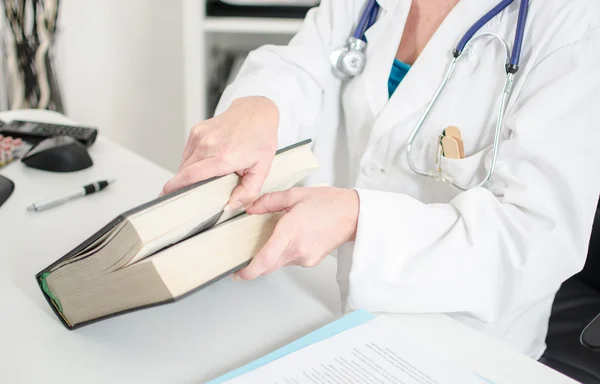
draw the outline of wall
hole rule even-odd
[[[145,0],[62,0],[59,26],[61,30],[57,52],[57,62],[67,114],[77,121],[99,127],[101,134],[115,141],[166,168],[175,171],[178,165],[184,142],[184,111],[182,29],[182,1]]]

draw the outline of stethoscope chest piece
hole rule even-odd
[[[331,52],[330,57],[331,66],[334,74],[337,77],[344,80],[361,74],[364,70],[366,63],[366,56],[365,52],[367,44],[365,41],[350,36],[345,46],[339,48]]]

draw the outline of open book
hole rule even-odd
[[[225,213],[224,208],[240,177],[236,173],[200,182],[132,209],[120,215],[73,250],[36,275],[39,286],[53,310],[67,328],[73,329],[101,319],[128,311],[172,301],[213,282],[246,266],[270,235],[281,214],[248,215],[241,211]],[[305,141],[278,151],[262,190],[265,193],[287,189],[299,183],[318,166],[309,146],[310,141]]]

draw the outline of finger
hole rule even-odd
[[[179,169],[182,169],[187,160],[193,155],[196,149],[196,135],[192,129],[192,131],[185,146],[180,164]]]
[[[237,187],[233,190],[228,202],[228,206],[243,206],[245,207],[253,203],[259,197],[264,182],[268,175],[270,166],[259,166],[257,165],[245,171]]]
[[[189,163],[190,159],[194,159],[197,154],[197,153],[196,149],[192,148],[189,150],[185,149],[182,159],[178,168],[178,171],[186,167]]]
[[[275,230],[269,239],[251,261],[249,265],[236,273],[239,278],[246,280],[252,280],[263,274],[264,272],[272,269],[277,264],[278,260],[282,255],[284,251],[289,244],[289,237],[281,235],[276,226]]]
[[[210,157],[217,157],[215,156],[209,156],[205,151],[201,150],[197,147],[186,160],[181,163],[179,170],[183,169],[194,163]]]
[[[262,214],[272,212],[277,212],[289,209],[304,197],[306,193],[304,192],[303,188],[293,188],[284,191],[269,193],[263,195],[249,207],[247,208],[246,212],[250,214]]]
[[[199,181],[205,180],[217,176],[222,176],[232,172],[232,170],[225,168],[221,160],[215,157],[211,157],[192,164],[181,170],[170,180],[166,183],[163,189],[163,193],[167,194]]]
[[[293,257],[289,251],[289,247],[284,250],[282,254],[277,261],[274,266],[264,272],[263,271],[263,275],[268,275],[286,266],[292,265],[296,265],[299,263],[295,261]]]
[[[195,151],[192,145],[188,142],[185,147],[182,156],[178,169],[182,169],[187,160],[193,155]]]

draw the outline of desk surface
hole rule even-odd
[[[67,331],[54,316],[37,287],[34,275],[123,211],[155,197],[171,173],[101,137],[89,151],[95,163],[91,169],[71,174],[55,174],[29,169],[18,163],[0,169],[0,173],[16,182],[15,192],[0,209],[0,291],[3,295],[0,321],[0,382],[13,383],[134,383],[201,383],[253,360],[341,316],[337,286],[335,282],[335,260],[329,259],[314,269],[288,268],[252,282],[237,282],[225,279],[178,302],[120,316],[73,331]],[[442,315],[394,315],[395,320],[405,324],[428,345],[451,357],[461,364],[497,383],[570,383],[567,378]],[[119,181],[104,191],[45,212],[29,213],[24,208],[34,201],[78,187],[90,181],[115,177]],[[30,113],[18,118],[55,120],[60,118],[52,115]],[[0,119],[9,120],[11,115],[1,114]]]

